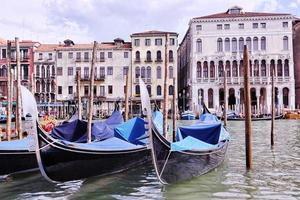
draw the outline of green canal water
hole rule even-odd
[[[0,180],[0,200],[13,199],[119,199],[126,200],[151,199],[218,199],[300,199],[300,121],[286,120],[280,120],[275,122],[276,129],[275,134],[275,146],[272,151],[270,147],[270,121],[253,122],[253,170],[247,172],[245,168],[244,127],[244,122],[229,122],[228,128],[231,133],[231,140],[226,159],[220,167],[209,173],[185,182],[165,186],[161,185],[157,179],[152,166],[144,166],[118,174],[104,177],[95,177],[84,180],[75,181],[55,184],[47,182],[38,172],[33,172],[25,174],[20,174],[7,177]],[[179,124],[190,123],[181,121]]]

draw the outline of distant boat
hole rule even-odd
[[[208,172],[217,167],[223,162],[229,141],[229,134],[218,119],[213,115],[209,113],[205,113],[200,116],[200,121],[193,125],[187,126],[180,126],[177,130],[176,142],[170,142],[159,133],[159,130],[153,122],[152,131],[150,135],[150,144],[153,162],[157,177],[162,184],[166,184],[173,183],[190,179],[193,177],[201,175]]]
[[[86,178],[93,176],[110,174],[120,172],[138,166],[150,160],[150,151],[146,145],[147,137],[145,133],[145,124],[143,119],[139,118],[134,118],[126,122],[121,124],[122,115],[119,111],[115,111],[109,119],[101,123],[93,123],[92,130],[94,141],[90,143],[86,143],[86,131],[87,123],[80,120],[75,120],[69,123],[66,123],[54,128],[51,134],[46,133],[38,126],[38,142],[37,157],[40,170],[43,176],[47,179],[53,181],[67,181]]]
[[[188,110],[186,111],[184,111],[181,115],[181,119],[184,120],[195,120],[195,115],[192,111]]]
[[[232,111],[227,114],[227,120],[230,121],[244,121],[245,119],[245,118],[236,113]],[[269,115],[259,115],[255,116],[253,115],[251,119],[253,121],[265,121],[270,120],[273,118]],[[275,115],[275,120],[282,119],[283,119],[284,116],[281,114],[276,116]],[[223,120],[223,116],[219,116],[218,118]]]

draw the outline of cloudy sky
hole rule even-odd
[[[75,43],[89,43],[94,40],[101,41],[112,41],[115,37],[120,37],[128,41],[131,33],[149,30],[165,30],[178,32],[181,39],[188,27],[189,20],[194,17],[207,15],[225,11],[230,7],[236,5],[243,7],[245,11],[271,12],[290,13],[296,16],[300,17],[300,0],[251,0],[247,1],[241,0],[28,0],[24,1],[16,0],[0,0],[1,9],[0,20],[0,38],[8,39],[12,39],[17,36],[21,39],[29,39],[39,41],[43,43],[57,43],[67,38],[73,39]]]

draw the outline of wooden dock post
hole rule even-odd
[[[20,55],[20,51],[19,38],[17,37],[15,38],[16,54],[16,60],[17,78],[17,102],[16,109],[17,107],[16,114],[16,129],[20,140],[21,139],[23,138],[22,132],[22,128],[21,107],[21,72]]]
[[[125,121],[128,121],[129,117],[128,115],[129,107],[128,99],[129,101],[128,94],[129,78],[129,68],[126,73],[126,77],[125,90],[125,109],[124,113],[125,111],[124,115]]]
[[[163,106],[163,134],[167,139],[168,132],[167,128],[168,118],[168,84],[167,82],[168,78],[168,47],[168,34],[166,34],[165,37],[165,59],[164,82],[164,92],[163,97],[164,101]]]
[[[91,68],[90,77],[90,90],[89,107],[88,118],[87,135],[87,142],[90,143],[92,139],[91,128],[93,112],[93,106],[94,94],[93,90],[94,82],[94,66],[96,58],[96,53],[97,43],[95,40],[94,42],[92,56]]]
[[[173,92],[173,110],[172,108],[173,112],[173,126],[172,141],[175,142],[176,140],[176,120],[177,112],[176,107],[177,109],[176,102],[176,80],[177,79],[173,78],[173,89],[174,87]]]
[[[244,62],[244,90],[245,110],[245,133],[246,153],[246,166],[247,170],[251,169],[252,167],[252,134],[251,115],[251,108],[250,89],[250,83],[249,79],[250,75],[249,58],[247,47],[247,45],[244,45],[244,53],[243,58]]]
[[[81,75],[80,71],[78,71],[76,72],[77,80],[77,88],[78,104],[78,119],[81,120],[82,116],[82,106],[81,97],[80,82]]]
[[[11,128],[12,108],[12,93],[13,83],[12,79],[13,79],[11,71],[11,41],[7,40],[7,114],[6,131],[6,136],[8,141],[12,140],[11,139]],[[2,135],[2,132],[1,133]]]
[[[225,68],[224,73],[224,107],[223,114],[224,122],[224,126],[227,126],[227,113],[228,107],[227,98],[228,100],[227,95],[227,71]]]
[[[274,144],[274,129],[275,113],[275,92],[274,79],[274,75],[275,71],[273,67],[272,71],[273,69],[272,78],[272,100],[271,104],[272,108],[272,112],[271,127],[271,148],[273,148]]]

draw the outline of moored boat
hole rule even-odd
[[[195,115],[192,111],[186,110],[188,111],[184,111],[181,115],[181,119],[184,120],[195,120]]]

